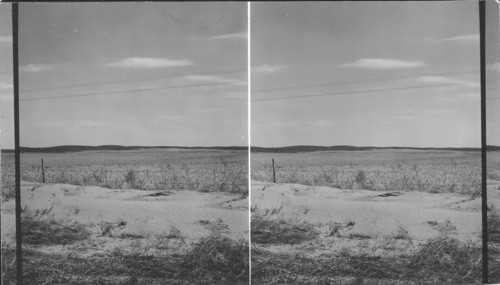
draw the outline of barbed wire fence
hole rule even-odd
[[[481,190],[481,163],[452,163],[445,165],[408,164],[404,165],[321,165],[323,166],[280,164],[277,160],[273,168],[273,163],[260,165],[252,164],[251,176],[253,180],[267,182],[286,183],[294,183],[315,186],[328,186],[343,189],[362,189],[384,191],[422,191],[436,193],[445,192],[469,194],[479,194]],[[488,166],[488,176],[492,179],[500,179],[500,165],[491,162]]]

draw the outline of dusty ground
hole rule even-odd
[[[40,251],[65,253],[70,252],[82,256],[86,256],[118,249],[122,251],[146,250],[145,254],[170,254],[187,249],[190,245],[214,232],[227,236],[235,240],[248,239],[248,198],[239,194],[215,193],[203,193],[191,191],[167,191],[115,190],[97,187],[87,187],[62,184],[42,184],[22,182],[22,207],[32,211],[52,209],[46,214],[65,223],[79,222],[92,232],[90,238],[78,243],[66,246],[59,245],[38,247]],[[12,199],[2,203],[2,212],[1,235],[3,241],[13,243],[15,235],[15,201]]]
[[[448,193],[435,194],[422,192],[413,192],[354,190],[344,190],[320,186],[307,186],[295,184],[278,184],[253,182],[251,189],[252,209],[258,214],[270,216],[274,208],[275,217],[309,222],[316,225],[320,235],[315,239],[295,245],[280,245],[258,244],[252,245],[276,253],[300,253],[312,257],[330,253],[346,248],[362,253],[379,256],[407,254],[418,249],[419,245],[438,235],[443,231],[462,241],[469,241],[480,244],[481,220],[481,197]],[[490,188],[491,203],[499,203],[499,191]],[[334,233],[334,226],[339,230]]]

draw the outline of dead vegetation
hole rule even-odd
[[[393,150],[389,151],[334,151],[294,153],[256,153],[252,155],[252,179],[264,182],[273,182],[272,168],[270,162],[275,157],[276,183],[293,183],[318,186],[328,186],[341,189],[363,189],[381,191],[416,191],[436,193],[454,193],[478,195],[481,189],[481,166],[479,152],[437,151],[415,151],[415,152]],[[491,162],[488,166],[492,174],[498,168],[497,164]]]
[[[24,153],[21,158],[22,163],[21,176],[22,181],[37,182],[42,182],[42,172],[40,162],[40,157],[44,157],[45,167],[45,183],[58,183],[87,186],[96,186],[113,189],[166,190],[192,190],[204,192],[215,192],[248,193],[248,169],[246,152],[210,151],[195,151],[171,152],[163,150],[150,150],[144,153],[139,153],[123,151],[117,152],[57,153]]]
[[[15,175],[13,167],[6,167],[2,164],[1,171],[1,195],[2,201],[6,201],[11,199],[15,197]]]
[[[336,280],[334,284],[363,284],[359,279],[365,280],[367,284],[479,284],[481,279],[481,247],[465,243],[449,237],[441,236],[435,239],[430,240],[411,256],[389,256],[385,257],[354,253],[352,250],[344,249],[334,254],[324,255],[319,258],[312,258],[297,254],[279,254],[260,249],[252,249],[252,280],[259,284],[316,284],[329,283]]]
[[[489,281],[492,283],[500,283],[500,212],[498,208],[494,207],[490,207],[488,214],[488,235],[489,241],[488,245],[489,253]]]
[[[251,224],[252,242],[263,244],[295,244],[314,239],[318,234],[318,233],[314,225],[305,221],[300,221],[286,220],[283,218],[266,218],[260,215],[256,214],[252,215]]]
[[[184,266],[193,260],[194,253],[183,256],[158,257],[154,256],[113,254],[83,258],[71,255],[51,254],[30,250],[23,250],[23,277],[25,284],[108,284],[112,285],[139,284],[248,284],[248,268],[241,262],[231,267],[219,267],[220,264],[229,264],[231,258],[244,256],[243,252],[233,245],[234,241],[225,241],[218,245],[229,249],[223,256],[219,256],[219,262],[210,264],[202,269],[194,271],[187,270]],[[15,267],[12,267],[5,272],[3,281],[6,285],[15,280]],[[216,251],[202,253],[199,259],[208,260],[221,252]],[[14,256],[14,249],[3,251],[8,256]],[[248,260],[248,250],[247,250],[245,260]],[[216,241],[207,241],[211,243]]]
[[[65,246],[90,238],[90,233],[83,224],[67,223],[54,219],[50,209],[35,211],[26,209],[23,215],[23,235],[25,247],[23,249],[23,278],[25,284],[151,284],[243,284],[248,281],[249,269],[249,250],[248,243],[243,240],[236,241],[215,233],[202,239],[193,245],[185,253],[161,255],[147,254],[146,248],[142,251],[136,250],[126,254],[124,250],[113,250],[99,254],[94,254],[89,257],[82,257],[76,252],[71,250],[67,253],[49,253],[40,250],[44,246],[61,245]],[[2,279],[4,285],[15,281],[15,250],[2,242]],[[168,238],[182,239],[181,234],[177,231],[173,237],[169,234]]]
[[[87,239],[90,235],[90,233],[85,226],[76,222],[68,223],[56,220],[55,216],[51,212],[52,208],[41,210],[35,210],[25,209],[22,215],[21,227],[22,231],[23,244],[36,245],[65,245],[70,244]]]
[[[458,233],[455,225],[449,219],[442,222],[428,220],[426,224],[436,232],[437,236],[421,243],[416,242],[405,227],[400,226],[389,236],[373,236],[351,231],[355,225],[355,221],[331,222],[322,225],[306,223],[308,236],[301,231],[292,231],[282,225],[284,220],[281,207],[265,210],[252,206],[252,240],[255,244],[252,248],[252,282],[259,284],[458,284],[479,284],[482,272],[481,247],[477,242],[459,240],[455,237]],[[329,247],[329,243],[346,242],[351,246],[333,250],[321,250]],[[500,268],[500,261],[492,261],[492,268]],[[321,251],[311,252],[303,249],[315,250],[316,246]],[[299,221],[291,220],[296,225],[300,225]],[[300,246],[288,246],[299,243],[304,243]],[[325,228],[319,235],[317,229]]]

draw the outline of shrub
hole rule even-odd
[[[90,234],[88,230],[82,225],[78,223],[65,224],[61,221],[57,221],[50,213],[51,209],[48,209],[40,211],[27,210],[23,213],[21,225],[23,243],[35,245],[65,245],[74,243],[78,241],[85,240]]]
[[[259,243],[278,244],[296,244],[313,239],[319,234],[313,224],[304,221],[302,222],[297,222],[287,221],[283,218],[273,219],[265,219],[259,215],[253,215],[251,221],[251,235],[252,241]]]

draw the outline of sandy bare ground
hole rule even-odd
[[[92,233],[90,239],[68,246],[47,246],[37,249],[43,251],[56,251],[62,253],[66,251],[75,251],[81,256],[90,255],[119,248],[126,251],[136,248],[148,249],[153,252],[143,252],[147,254],[165,253],[169,254],[187,248],[196,241],[215,232],[236,240],[248,238],[248,198],[239,194],[213,193],[203,193],[191,191],[165,191],[115,190],[97,187],[88,187],[63,184],[39,184],[22,182],[22,206],[33,211],[47,209],[52,209],[49,215],[68,224],[75,221],[85,225]],[[15,235],[15,203],[13,199],[2,204],[2,219],[1,232],[2,240],[13,242]],[[164,243],[161,247],[160,242]]]
[[[253,181],[251,189],[252,209],[261,214],[279,211],[276,215],[281,218],[310,222],[317,225],[320,235],[316,239],[295,245],[254,245],[273,252],[301,253],[310,256],[318,256],[346,248],[362,253],[379,256],[406,254],[418,249],[420,245],[444,231],[462,241],[471,241],[479,244],[481,237],[481,197],[448,193],[402,192],[394,191],[344,190],[320,186],[307,186],[295,184],[277,184],[257,182]],[[489,189],[489,204],[500,202],[500,191],[492,185]],[[337,225],[340,229],[336,234],[332,234],[332,225]]]

